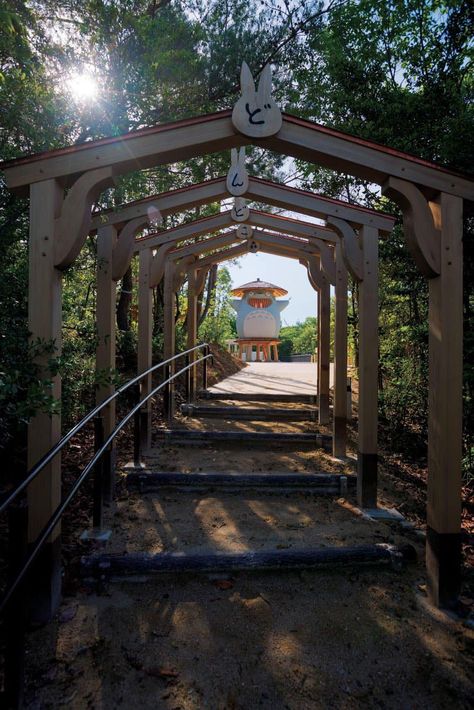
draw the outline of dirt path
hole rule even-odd
[[[468,709],[474,695],[474,632],[445,615],[431,610],[426,603],[422,539],[395,523],[369,521],[354,513],[354,498],[318,497],[300,492],[179,492],[171,488],[145,494],[123,488],[116,503],[108,512],[108,524],[114,532],[107,549],[112,552],[217,550],[222,551],[268,550],[374,543],[414,544],[421,561],[399,572],[386,567],[315,572],[162,575],[136,581],[111,581],[98,593],[85,587],[64,601],[59,617],[52,624],[30,635],[27,708],[111,709],[225,710],[343,708]],[[155,471],[245,471],[353,472],[354,458],[339,463],[321,451],[223,445],[196,447],[162,446],[148,462]],[[178,420],[179,427],[254,430],[269,423],[223,420]],[[390,507],[402,503],[390,480],[381,478],[381,500]],[[310,421],[272,424],[273,431],[317,431],[317,425]]]

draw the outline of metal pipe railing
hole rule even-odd
[[[134,384],[139,383],[142,378],[169,364],[179,358],[202,348],[209,348],[207,342],[199,345],[182,352],[155,365],[118,388],[115,392],[94,408],[79,422],[66,433],[35,465],[27,474],[25,478],[18,484],[14,490],[10,492],[0,504],[0,513],[4,511],[13,501],[37,476],[47,464],[51,462],[62,449],[77,433],[109,404],[121,394]]]
[[[91,471],[98,463],[100,458],[121,430],[140,409],[145,403],[180,375],[186,372],[190,365],[188,365],[171,375],[135,405],[115,428],[96,452],[90,462],[85,467],[66,497],[53,514],[37,538],[20,571],[1,598],[0,605],[0,613],[2,612],[6,604],[31,565],[43,545],[55,528],[69,504]],[[207,354],[193,362],[196,364],[200,362],[207,363],[208,359],[212,358],[212,354]]]

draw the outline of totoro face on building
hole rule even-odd
[[[277,339],[281,326],[280,312],[288,305],[289,300],[281,301],[277,300],[275,296],[288,294],[286,290],[267,282],[263,282],[258,279],[256,281],[245,284],[233,290],[232,294],[240,297],[233,300],[232,305],[237,313],[236,325],[238,338],[245,339],[255,339],[259,338]]]

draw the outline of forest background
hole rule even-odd
[[[8,159],[232,107],[238,95],[238,74],[244,58],[256,77],[267,62],[273,63],[275,98],[286,111],[466,172],[473,171],[473,78],[472,69],[473,5],[459,0],[182,0],[92,0],[0,2],[0,160]],[[6,466],[24,466],[25,423],[36,410],[54,411],[60,404],[49,400],[34,364],[35,351],[49,347],[51,375],[60,368],[63,378],[63,415],[66,428],[93,404],[95,384],[95,243],[92,237],[65,276],[63,355],[55,358],[54,344],[27,341],[28,202],[10,194],[0,179],[0,444]],[[422,461],[426,451],[427,419],[427,286],[407,251],[396,206],[382,198],[374,185],[357,183],[351,178],[254,148],[247,162],[250,173],[396,214],[398,221],[392,237],[380,242],[380,410],[384,441],[395,451],[405,449]],[[96,208],[113,207],[138,198],[226,174],[230,156],[215,154],[122,177],[115,191],[104,193]],[[464,417],[464,470],[467,481],[473,481],[474,294],[473,220],[466,214],[464,228],[464,316],[465,320]],[[221,341],[232,334],[228,271],[211,271],[201,309],[201,337]],[[119,376],[134,368],[136,275],[133,266],[122,280],[118,298]],[[351,284],[349,303],[351,349],[357,361],[358,286]],[[154,358],[161,355],[162,292],[156,288]],[[220,210],[217,204],[166,219],[165,228]],[[177,329],[179,346],[184,340],[186,285],[178,297]],[[77,89],[84,77],[89,77],[82,94]],[[88,94],[91,81],[98,88],[95,96]]]

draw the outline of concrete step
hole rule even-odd
[[[81,559],[81,573],[83,577],[89,578],[93,577],[101,579],[113,577],[126,577],[153,573],[188,572],[200,573],[232,572],[246,570],[273,570],[320,569],[374,565],[392,566],[399,571],[405,561],[413,560],[414,550],[382,544],[346,547],[331,547],[312,549],[301,549],[265,550],[242,552],[218,552],[211,550],[199,552],[167,552],[152,554],[146,552],[122,554],[94,554]]]
[[[332,436],[318,433],[251,432],[205,431],[188,430],[189,429],[159,429],[155,431],[155,439],[160,442],[184,445],[197,445],[218,443],[229,444],[235,443],[275,445],[315,446],[330,451],[332,444]]]
[[[191,404],[183,404],[181,407],[181,414],[196,418],[215,417],[234,419],[261,420],[284,420],[288,421],[305,420],[315,421],[318,411],[316,408],[306,409],[298,409],[276,408],[267,407],[263,408],[255,407],[221,406],[206,406]]]
[[[167,486],[191,491],[213,488],[238,491],[254,489],[278,493],[289,490],[301,490],[313,493],[317,495],[337,495],[344,496],[347,492],[348,486],[352,489],[356,487],[356,476],[350,475],[319,473],[300,474],[296,473],[225,473],[203,472],[184,473],[172,472],[156,472],[148,470],[129,470],[126,479],[126,483],[129,488],[137,488],[142,492],[153,492]]]
[[[315,405],[317,401],[317,396],[309,394],[295,394],[244,392],[231,392],[202,390],[198,392],[198,397],[202,399],[223,400],[246,401],[264,402],[269,401],[311,404]]]

